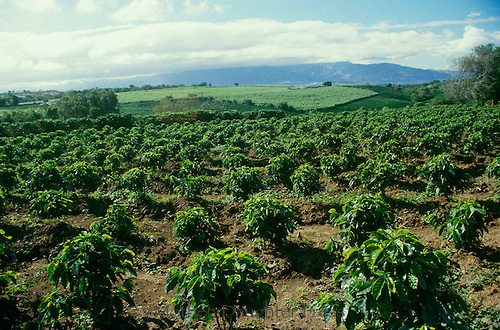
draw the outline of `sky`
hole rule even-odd
[[[488,43],[500,45],[500,2],[496,0],[296,0],[0,0],[0,90],[45,89],[63,89],[75,83],[83,83],[89,87],[95,81],[106,79],[145,77],[159,73],[200,69],[242,66],[277,65],[347,61],[361,64],[387,62],[421,68],[447,70],[453,68],[453,60],[468,53],[477,45]]]

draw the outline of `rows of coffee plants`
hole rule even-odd
[[[426,246],[412,232],[400,228],[394,219],[395,192],[403,192],[420,200],[433,199],[439,204],[422,219],[450,241],[449,248],[470,250],[480,245],[482,236],[488,229],[484,219],[492,217],[478,201],[457,198],[471,180],[484,175],[497,187],[499,169],[498,140],[500,109],[462,106],[424,106],[411,108],[329,114],[313,114],[291,117],[276,116],[224,119],[224,115],[206,116],[207,120],[181,120],[168,123],[126,120],[126,125],[96,125],[26,134],[0,137],[0,257],[0,294],[15,282],[19,267],[15,258],[15,245],[8,231],[17,215],[25,215],[35,224],[47,219],[85,214],[94,220],[87,229],[54,248],[48,268],[48,277],[53,287],[42,299],[38,308],[40,327],[70,327],[78,323],[108,328],[127,305],[133,306],[134,251],[134,238],[143,235],[136,221],[145,217],[173,222],[173,234],[179,241],[179,247],[191,261],[185,268],[171,267],[168,272],[166,290],[175,313],[187,322],[201,320],[219,327],[232,326],[237,319],[224,309],[232,305],[258,314],[278,296],[269,282],[268,272],[256,257],[235,246],[225,246],[217,239],[228,232],[208,206],[214,203],[235,203],[240,206],[246,236],[262,242],[265,249],[285,249],[290,236],[300,223],[300,214],[288,200],[328,200],[340,196],[330,212],[330,222],[340,230],[326,248],[332,257],[332,292],[324,292],[314,304],[317,311],[350,329],[367,328],[434,328],[466,326],[470,320],[466,303],[456,287],[456,272],[446,253]],[[165,209],[165,200],[185,199],[196,206],[179,210],[170,218]],[[113,123],[121,123],[114,114]]]

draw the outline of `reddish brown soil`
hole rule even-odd
[[[245,316],[238,319],[237,327],[241,329],[334,329],[333,321],[325,324],[321,316],[308,309],[320,292],[332,290],[330,262],[332,258],[323,249],[330,236],[338,234],[338,229],[328,223],[330,206],[290,197],[286,200],[298,213],[299,226],[284,248],[255,244],[245,234],[242,222],[243,203],[218,200],[216,195],[204,196],[210,203],[202,201],[219,220],[223,228],[218,245],[235,247],[250,252],[269,269],[268,282],[273,285],[278,295],[264,319],[253,316]],[[455,194],[458,199],[472,198],[485,204],[488,214],[487,218],[489,231],[483,238],[481,247],[472,252],[457,252],[430,227],[421,221],[423,215],[430,209],[448,209],[450,201],[441,197],[433,197],[417,203],[401,202],[400,194],[412,195],[417,193],[397,188],[387,193],[394,202],[396,227],[408,229],[417,234],[425,244],[449,251],[451,259],[459,265],[461,273],[460,284],[467,293],[472,309],[497,308],[500,297],[498,276],[473,286],[469,283],[476,281],[481,274],[490,274],[499,268],[500,236],[500,220],[498,216],[498,203],[491,202],[497,188],[497,182],[479,176],[470,187]],[[182,329],[187,328],[169,312],[168,299],[164,291],[166,273],[169,267],[187,265],[193,253],[184,252],[172,234],[173,211],[152,218],[138,215],[140,237],[131,247],[136,253],[135,261],[138,271],[133,296],[136,306],[127,308],[126,313],[144,327],[155,329],[173,328]],[[17,282],[26,288],[15,296],[18,312],[16,323],[18,327],[36,316],[36,307],[40,299],[51,287],[47,280],[46,268],[49,258],[57,252],[58,244],[86,229],[95,217],[82,215],[64,217],[57,220],[28,219],[25,214],[11,214],[2,220],[3,225],[14,238],[18,259],[16,270],[19,274]],[[170,200],[176,212],[199,203],[180,198]],[[190,328],[204,328],[203,323],[192,323]]]

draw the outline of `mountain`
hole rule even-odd
[[[355,64],[348,62],[337,62],[335,63],[308,64],[277,66],[260,66],[208,69],[158,74],[131,78],[117,78],[94,80],[68,84],[67,89],[81,89],[97,87],[120,87],[132,85],[138,86],[149,85],[176,85],[183,84],[188,85],[199,84],[203,82],[218,86],[229,86],[237,83],[243,85],[309,85],[320,84],[326,81],[330,81],[335,84],[376,84],[381,85],[390,84],[414,84],[425,83],[435,80],[445,80],[451,78],[451,72],[420,69],[388,63],[370,64]]]
[[[299,65],[243,67],[197,70],[158,75],[157,77],[151,77],[155,84],[198,84],[204,82],[219,86],[224,85],[232,85],[236,83],[243,85],[265,84],[282,85],[302,85],[317,84],[326,81],[330,81],[335,84],[413,84],[424,83],[436,80],[447,80],[452,75],[448,72],[413,68],[390,63],[368,64],[355,64],[348,62],[339,62],[324,64],[305,64]]]

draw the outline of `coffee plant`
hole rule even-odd
[[[13,245],[11,240],[12,236],[7,236],[4,230],[0,228],[0,296],[10,283],[15,283],[17,275],[14,271],[5,271],[4,268],[7,264],[15,259],[15,255],[13,251]]]
[[[265,167],[265,171],[267,175],[272,183],[282,183],[288,185],[290,181],[290,178],[296,168],[296,164],[289,156],[285,155],[278,155],[280,156],[273,157],[269,159],[269,164]]]
[[[29,202],[30,215],[45,218],[55,217],[63,215],[68,215],[74,213],[76,210],[76,206],[72,200],[70,195],[61,190],[50,190],[46,191],[38,191],[35,197]]]
[[[432,224],[438,227],[440,235],[445,234],[446,239],[453,242],[455,247],[458,249],[471,249],[479,246],[480,242],[481,236],[488,232],[484,219],[486,212],[478,203],[472,200],[466,200],[453,203],[452,207],[445,219],[440,224],[438,219]]]
[[[175,296],[170,300],[170,304],[178,315],[187,322],[202,319],[210,326],[215,318],[220,329],[222,323],[232,325],[236,320],[238,313],[236,309],[244,309],[245,313],[262,312],[269,304],[272,298],[276,298],[276,293],[272,286],[261,280],[267,273],[266,268],[256,260],[251,254],[231,248],[220,249],[211,248],[195,256],[185,270],[174,267],[169,269],[166,284],[166,293],[175,292]]]
[[[324,156],[320,158],[320,165],[322,173],[327,177],[333,178],[337,177],[340,173],[342,173],[345,165],[344,164],[340,155],[332,154],[333,155]]]
[[[73,308],[76,307],[88,313],[95,327],[109,327],[112,323],[114,316],[122,312],[124,307],[123,302],[134,305],[131,295],[133,283],[132,277],[136,276],[132,261],[134,253],[115,244],[111,241],[109,236],[95,234],[83,233],[64,243],[59,253],[50,263],[48,269],[48,277],[54,287],[53,291],[48,293],[42,301],[39,307],[39,322],[41,327],[55,326],[61,327],[64,321],[73,317]],[[62,292],[59,287],[66,289]]]
[[[132,214],[129,212],[126,204],[120,202],[116,202],[108,207],[105,217],[103,219],[94,221],[90,226],[91,231],[100,234],[106,234],[114,238],[125,241],[132,237],[137,227],[136,222]]]
[[[348,329],[403,329],[424,327],[445,328],[459,328],[461,320],[460,315],[468,310],[463,298],[458,294],[453,281],[450,263],[442,251],[429,249],[420,243],[417,236],[406,230],[394,231],[380,229],[370,234],[369,238],[358,247],[352,247],[344,251],[344,261],[334,273],[333,282],[342,289],[337,293],[322,293],[314,305],[323,310],[326,321],[334,314],[338,325],[343,325]]]
[[[131,190],[140,191],[144,191],[146,185],[148,181],[150,176],[148,172],[140,168],[132,168],[126,172],[121,176],[120,181],[120,186],[127,189]]]
[[[320,175],[316,169],[312,166],[308,164],[304,164],[295,170],[293,174],[290,178],[293,186],[293,191],[301,195],[310,195],[319,191],[321,187],[319,181]]]
[[[248,196],[259,191],[264,188],[263,182],[261,174],[257,168],[251,168],[244,166],[226,173],[226,180],[225,191],[232,196],[246,200]]]
[[[216,219],[210,216],[204,208],[200,207],[193,207],[176,213],[173,228],[173,233],[183,245],[192,248],[205,247],[210,244],[213,243],[219,232],[220,226]]]
[[[429,193],[433,193],[437,195],[449,195],[451,187],[456,181],[456,170],[453,158],[450,154],[444,153],[439,155],[428,158],[423,166],[418,168],[419,178],[423,179],[427,181],[427,190]]]
[[[397,177],[402,173],[404,167],[396,161],[396,156],[392,154],[382,153],[375,159],[371,159],[364,163],[358,166],[357,171],[354,175],[351,181],[351,184],[357,183],[369,191],[384,193],[386,188],[392,185]]]
[[[25,183],[27,187],[33,191],[38,191],[45,190],[56,189],[60,186],[61,180],[61,176],[59,170],[55,161],[50,160],[42,163],[33,168],[29,174],[29,176]]]
[[[75,190],[77,189],[87,191],[94,191],[100,184],[100,178],[98,172],[96,168],[86,163],[81,162],[77,162],[65,168],[62,174],[63,181],[67,187],[71,190]]]
[[[368,238],[371,232],[381,229],[385,229],[392,225],[393,219],[389,206],[380,195],[364,194],[347,200],[342,207],[342,212],[340,215],[334,208],[330,212],[330,222],[335,225],[339,226],[340,230],[339,234],[343,242],[349,246],[358,245]]]
[[[492,161],[486,168],[486,172],[488,176],[488,177],[495,178],[500,178],[500,157],[497,157],[492,160]]]
[[[280,244],[284,242],[289,234],[293,232],[296,226],[294,211],[289,207],[278,200],[273,198],[255,195],[246,202],[243,217],[246,231],[254,237]]]

